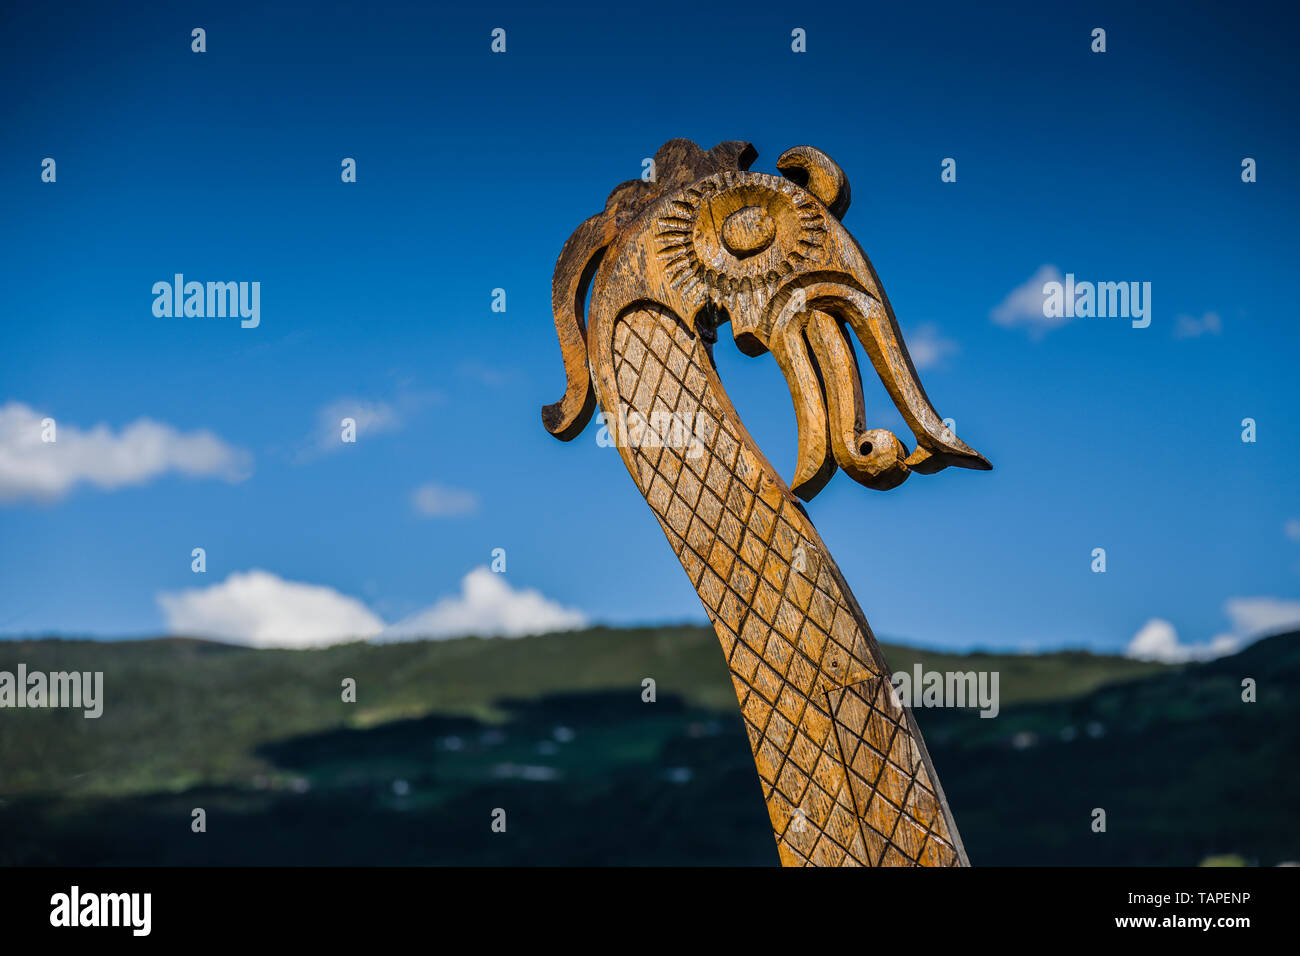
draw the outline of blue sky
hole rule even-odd
[[[0,357],[0,633],[130,636],[166,631],[165,596],[254,572],[324,590],[293,593],[316,609],[397,622],[441,605],[454,619],[475,601],[458,593],[478,581],[480,602],[543,607],[606,623],[705,620],[697,598],[614,450],[597,446],[595,426],[567,445],[543,431],[538,408],[561,397],[565,380],[548,304],[554,260],[567,236],[667,138],[752,141],[765,172],[786,147],[807,142],[831,154],[851,178],[854,201],[844,221],[873,260],[906,335],[938,356],[920,374],[936,406],[995,467],[991,473],[951,470],[878,494],[838,474],[809,511],[880,636],[939,647],[1121,649],[1153,619],[1190,644],[1300,619],[1300,422],[1294,409],[1300,330],[1293,315],[1297,208],[1293,11],[1264,5],[1012,7],[710,4],[658,18],[646,7],[375,4],[142,4],[5,10],[0,68],[0,245],[6,308]],[[1117,318],[1078,319],[1051,330],[993,322],[992,313],[1046,265],[1084,280],[1151,282],[1153,323],[1143,330]],[[788,480],[797,440],[789,392],[772,359],[743,357],[725,330],[715,352],[723,381],[758,444]],[[152,285],[178,272],[198,281],[260,281],[262,321],[154,317]],[[94,449],[161,453],[160,464],[56,487],[21,434],[32,418],[54,417],[62,441],[88,449],[87,475],[105,472]],[[874,375],[864,382],[870,424],[903,427]],[[342,407],[359,409],[359,441],[346,446],[321,429]],[[465,580],[506,548],[506,575]],[[507,29],[507,53],[489,52],[492,28]],[[191,548],[207,549],[207,574],[191,572]],[[1090,52],[1092,28],[1107,29],[1107,53]],[[357,159],[357,183],[340,182],[342,158]],[[191,28],[207,30],[207,53],[191,53]],[[1242,158],[1257,159],[1258,182],[1241,182]],[[807,30],[807,54],[790,52],[793,28]],[[957,159],[957,182],[939,181],[944,157]],[[57,182],[41,182],[42,158],[57,160]],[[142,418],[165,426],[155,435],[127,431]],[[1095,547],[1107,549],[1107,573],[1090,571]],[[507,290],[507,311],[491,311],[492,289]],[[1257,442],[1240,440],[1245,417],[1257,420]]]

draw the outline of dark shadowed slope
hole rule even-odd
[[[52,641],[0,643],[0,668],[104,670],[107,701],[98,722],[57,711],[5,711],[0,723],[0,863],[775,863],[775,855],[750,755],[716,639],[706,627],[586,631],[518,640],[466,640],[299,651],[259,651],[178,639],[121,643]],[[1031,656],[937,655],[892,645],[885,650],[894,669],[998,670],[1002,713],[989,721],[970,711],[917,711],[974,863],[1195,863],[1212,854],[1235,853],[1264,864],[1300,857],[1295,760],[1300,753],[1294,700],[1300,668],[1295,634],[1260,642],[1233,658],[1178,669],[1083,653]],[[208,834],[190,833],[192,808],[208,810]],[[1258,703],[1241,703],[1241,678],[1258,680]],[[498,807],[507,812],[507,833],[492,834],[489,815]],[[357,680],[358,703],[340,701],[340,682]],[[1092,810],[1106,809],[1107,832],[1091,832]],[[656,702],[642,702],[643,679],[656,681]]]

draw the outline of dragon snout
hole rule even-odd
[[[924,391],[892,315],[883,303],[849,283],[815,282],[793,288],[775,300],[766,344],[784,373],[794,401],[799,437],[798,457],[791,488],[808,501],[829,481],[837,466],[864,486],[885,491],[902,483],[913,472],[931,474],[950,466],[987,470],[992,467],[985,458],[958,438],[934,409]],[[912,451],[887,428],[867,428],[859,366],[848,334],[852,329],[915,438],[917,447]]]

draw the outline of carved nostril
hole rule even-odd
[[[745,206],[728,216],[721,229],[721,236],[724,247],[739,260],[756,254],[769,247],[775,238],[776,232],[776,224],[770,214],[761,206]]]

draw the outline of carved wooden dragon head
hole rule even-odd
[[[780,177],[747,171],[756,151],[746,143],[725,142],[706,152],[686,140],[672,140],[657,151],[657,182],[632,181],[615,188],[602,212],[580,225],[562,249],[553,280],[553,310],[569,380],[563,401],[543,408],[545,427],[562,440],[575,438],[599,403],[609,422],[627,415],[689,422],[693,436],[683,444],[656,424],[616,446],[708,612],[728,662],[782,862],[791,865],[965,866],[967,859],[922,736],[905,702],[895,698],[883,655],[855,598],[795,494],[810,500],[839,466],[869,488],[893,488],[912,472],[931,473],[949,465],[988,469],[988,462],[947,430],[924,393],[874,269],[839,220],[849,205],[849,186],[840,168],[818,150],[797,146],[778,158]],[[800,456],[790,486],[781,479],[741,424],[716,375],[711,348],[721,323],[729,321],[739,348],[754,356],[770,350],[788,380],[798,420]],[[917,440],[911,452],[889,430],[865,427],[858,366],[845,328],[852,328]],[[583,323],[588,288],[591,313]]]
[[[579,225],[563,248],[553,276],[553,309],[568,379],[564,399],[543,409],[544,426],[556,437],[567,441],[583,430],[595,406],[594,381],[615,374],[594,344],[597,329],[629,308],[653,303],[710,343],[720,324],[729,321],[739,349],[754,357],[770,351],[786,377],[793,398],[798,428],[798,459],[790,488],[808,501],[829,481],[837,465],[862,485],[883,490],[897,486],[913,472],[931,474],[949,465],[986,470],[991,464],[947,429],[922,388],[891,307],[869,259],[841,222],[851,200],[848,179],[836,162],[808,145],[790,148],[777,159],[778,176],[748,170],[758,154],[749,143],[729,141],[706,152],[690,141],[677,139],[664,144],[655,155],[656,182],[629,181],[613,189],[602,212]],[[858,365],[846,331],[851,327],[914,436],[916,448],[910,451],[890,430],[866,427]],[[591,316],[584,322],[584,301],[591,290]]]

